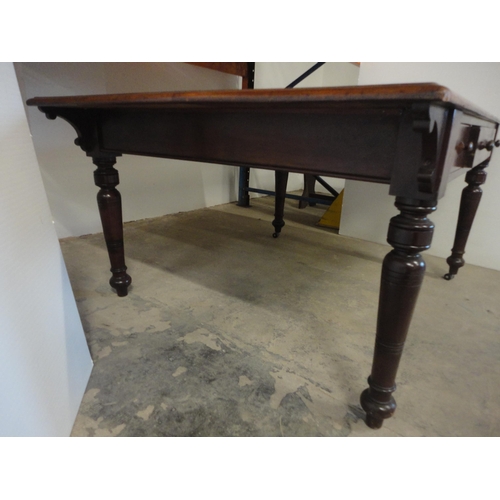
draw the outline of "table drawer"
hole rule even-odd
[[[474,167],[481,163],[490,157],[496,132],[495,126],[487,126],[462,123],[460,129],[456,146],[456,156],[453,164],[455,167],[468,168]]]

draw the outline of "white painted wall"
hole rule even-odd
[[[500,118],[500,63],[362,63],[359,76],[359,85],[391,83],[436,82],[445,86],[494,115]],[[398,212],[393,205],[394,197],[388,195],[389,186],[346,180],[340,234],[385,244],[389,219]],[[488,178],[483,188],[484,192],[468,242],[465,257],[466,262],[488,268],[500,270],[500,229],[498,221],[500,210],[500,151],[495,151],[488,170]],[[465,185],[463,176],[449,183],[446,194],[438,203],[438,210],[430,217],[436,226],[432,246],[426,253],[442,257],[448,257],[453,243],[461,193]]]
[[[0,436],[69,436],[92,368],[92,364],[51,217],[14,69],[13,63],[0,63],[0,108],[2,118],[0,122],[0,163],[2,175],[0,186],[0,314]]]
[[[203,90],[241,88],[241,78],[182,63],[16,63],[16,69],[24,101],[33,96],[66,95],[182,90]],[[136,220],[230,202],[237,199],[238,168],[233,167],[133,156],[119,157],[116,167],[120,173],[120,184],[118,188],[122,194],[124,221]],[[82,150],[72,144],[76,134],[71,126],[62,120],[49,121],[35,108],[29,107],[27,114],[50,206],[59,238],[99,232],[101,227],[95,199],[97,189],[94,184],[92,173],[95,168]],[[256,63],[256,88],[283,88],[315,63]],[[298,87],[356,84],[359,68],[348,63],[328,63],[302,82]],[[272,171],[251,169],[251,187],[274,190],[274,175]],[[289,190],[302,189],[303,177],[297,174],[290,177]],[[336,189],[343,188],[343,180],[331,182]]]
[[[202,90],[239,88],[241,84],[239,77],[181,63],[22,63],[15,64],[24,100],[34,96],[67,95],[180,90]],[[230,167],[125,155],[118,159],[116,166],[120,174],[120,184],[118,188],[122,194],[124,221],[136,220],[229,202],[236,198],[236,168]],[[34,143],[49,201],[59,238],[102,231],[95,198],[98,189],[93,182],[93,164],[81,149],[73,144],[77,132],[61,118],[50,122],[37,108],[29,107],[27,112]]]

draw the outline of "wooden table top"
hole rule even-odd
[[[118,94],[52,97],[36,97],[28,100],[26,105],[42,107],[101,108],[158,108],[165,109],[184,108],[195,109],[211,107],[244,108],[248,106],[257,107],[261,105],[284,106],[288,108],[319,105],[323,108],[342,106],[347,104],[360,105],[373,104],[396,105],[419,102],[433,102],[465,111],[470,114],[498,123],[498,119],[444,87],[435,83],[401,84],[335,87],[287,89],[218,90],[214,91],[164,92]]]

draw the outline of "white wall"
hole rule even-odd
[[[359,78],[359,85],[390,83],[436,82],[445,86],[494,115],[500,118],[500,63],[361,63]],[[389,219],[398,212],[393,205],[394,197],[388,195],[389,186],[355,181],[346,181],[340,233],[346,235],[385,244]],[[498,215],[500,211],[500,151],[495,151],[488,170],[488,178],[483,188],[484,192],[468,242],[465,257],[466,262],[485,267],[500,270],[500,229],[498,223]],[[461,193],[465,184],[463,175],[449,183],[445,196],[439,201],[437,211],[430,217],[436,226],[432,246],[426,253],[442,257],[448,257],[453,243]]]
[[[0,122],[0,161],[2,176],[0,187],[0,315],[0,436],[69,436],[92,368],[92,364],[51,217],[14,69],[13,63],[0,63],[0,108],[2,118]]]
[[[201,90],[238,88],[242,85],[239,77],[181,63],[22,63],[15,64],[24,100],[34,96],[67,95],[180,90]],[[189,210],[228,202],[236,198],[236,168],[217,165],[211,165],[126,155],[118,159],[116,166],[120,174],[120,184],[118,188],[122,195],[124,220],[129,221]],[[95,198],[98,189],[93,182],[93,164],[81,149],[73,144],[77,132],[61,118],[50,122],[37,108],[29,107],[27,112],[34,143],[54,220],[59,238],[102,231]]]
[[[36,96],[183,90],[203,90],[241,88],[241,78],[182,63],[16,63],[16,70],[24,100]],[[118,159],[116,167],[120,173],[120,184],[118,188],[122,194],[124,221],[135,220],[225,203],[236,200],[238,169],[233,167],[132,156],[123,156]],[[29,107],[27,112],[36,152],[59,238],[99,232],[101,227],[95,199],[97,191],[92,174],[94,167],[83,151],[72,143],[76,134],[71,126],[62,120],[49,121],[35,108]],[[283,88],[315,63],[256,63],[256,88]],[[356,84],[359,68],[348,63],[328,63],[297,86],[303,87]],[[272,171],[251,169],[251,187],[274,190],[274,175]],[[302,189],[304,177],[297,174],[290,177],[289,190]],[[343,181],[333,181],[332,185],[337,189],[343,188]]]

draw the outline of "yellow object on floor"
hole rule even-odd
[[[339,229],[340,225],[341,215],[343,200],[343,196],[344,190],[342,190],[339,195],[334,201],[325,213],[321,219],[318,223],[319,226],[327,227],[335,229]]]

